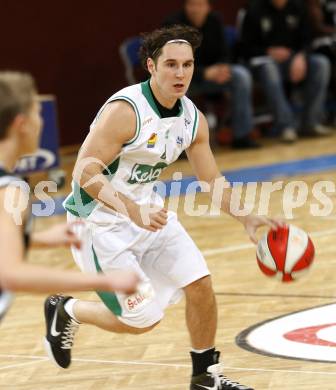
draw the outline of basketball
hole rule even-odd
[[[257,250],[257,262],[261,271],[266,275],[280,280],[283,282],[290,282],[305,275],[309,269],[313,261],[315,252],[313,243],[307,233],[298,227],[291,225],[287,225],[276,230],[269,230],[261,239],[258,243]]]

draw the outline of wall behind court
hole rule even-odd
[[[28,2],[21,2],[9,0],[1,0],[0,45],[0,69],[15,69],[29,71],[35,76],[41,94],[51,93],[56,95],[58,103],[61,145],[81,143],[97,110],[108,97],[126,84],[123,66],[120,60],[118,48],[123,39],[143,31],[149,31],[157,27],[166,15],[179,8],[182,0],[146,0],[142,1],[132,0],[127,1],[105,0],[90,2],[76,0],[52,2],[39,0]],[[215,8],[223,14],[225,23],[234,24],[237,9],[244,4],[244,0],[227,1],[217,0]]]

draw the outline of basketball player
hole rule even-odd
[[[46,246],[73,245],[79,249],[80,242],[72,230],[72,226],[65,224],[58,224],[46,231],[30,234],[31,218],[26,206],[28,194],[24,190],[28,185],[10,173],[14,169],[16,161],[23,155],[34,153],[38,146],[42,120],[40,116],[40,108],[33,79],[30,75],[17,72],[0,72],[0,247],[1,251],[0,262],[0,318],[4,316],[11,302],[11,295],[10,291],[43,292],[82,290],[113,290],[133,291],[137,281],[135,273],[117,272],[106,275],[83,274],[78,272],[52,270],[23,262],[25,250],[30,242],[44,248]]]
[[[181,152],[185,150],[198,179],[208,183],[212,194],[215,182],[225,182],[218,169],[209,146],[208,126],[204,116],[185,95],[191,80],[194,68],[194,52],[201,40],[199,33],[191,27],[175,26],[154,31],[145,36],[141,52],[142,59],[151,76],[147,82],[125,88],[113,95],[100,110],[80,151],[74,172],[73,192],[65,202],[70,222],[82,220],[83,224],[74,227],[84,242],[81,250],[73,249],[75,261],[86,272],[105,272],[117,268],[132,267],[147,286],[142,293],[130,295],[122,294],[98,293],[103,302],[89,302],[61,296],[56,306],[50,304],[50,299],[46,299],[48,351],[54,361],[65,369],[71,362],[70,349],[61,341],[64,331],[74,341],[65,325],[70,320],[93,325],[112,332],[139,334],[153,329],[162,320],[166,306],[178,301],[183,293],[186,298],[186,319],[192,346],[191,356],[193,368],[190,389],[230,389],[251,390],[251,388],[230,380],[222,374],[219,358],[220,353],[215,349],[215,336],[217,324],[217,309],[209,271],[201,253],[177,219],[176,213],[165,210],[162,199],[152,190],[161,171],[178,158]],[[252,240],[256,242],[256,229],[260,226],[267,225],[275,229],[279,223],[271,219],[250,215],[245,217],[235,217],[242,223]],[[226,188],[218,204],[229,215],[231,190]],[[58,317],[56,327],[58,335],[52,335],[50,318]]]

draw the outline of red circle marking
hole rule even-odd
[[[336,343],[329,341],[321,339],[317,336],[317,332],[321,330],[329,327],[336,326],[336,323],[330,323],[332,324],[327,324],[297,329],[286,333],[283,337],[291,341],[308,344],[315,345],[334,347],[336,347]]]

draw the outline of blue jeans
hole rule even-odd
[[[289,69],[290,61],[280,64],[277,63],[271,59],[264,63],[255,67],[254,72],[263,89],[275,120],[276,131],[280,132],[287,127],[298,128],[303,131],[312,129],[320,122],[326,97],[327,90],[330,77],[330,65],[327,58],[318,54],[307,55],[307,64],[308,66],[306,78],[302,84],[303,92],[303,108],[299,126],[296,125],[296,120],[284,89],[284,81],[289,81]]]
[[[252,131],[252,110],[251,101],[252,79],[249,71],[244,66],[238,65],[231,65],[231,78],[228,82],[221,84],[205,80],[201,81],[193,81],[190,89],[191,95],[196,94],[207,94],[212,95],[217,94],[221,94],[228,91],[231,95],[232,115],[233,138],[239,138],[247,136]]]

